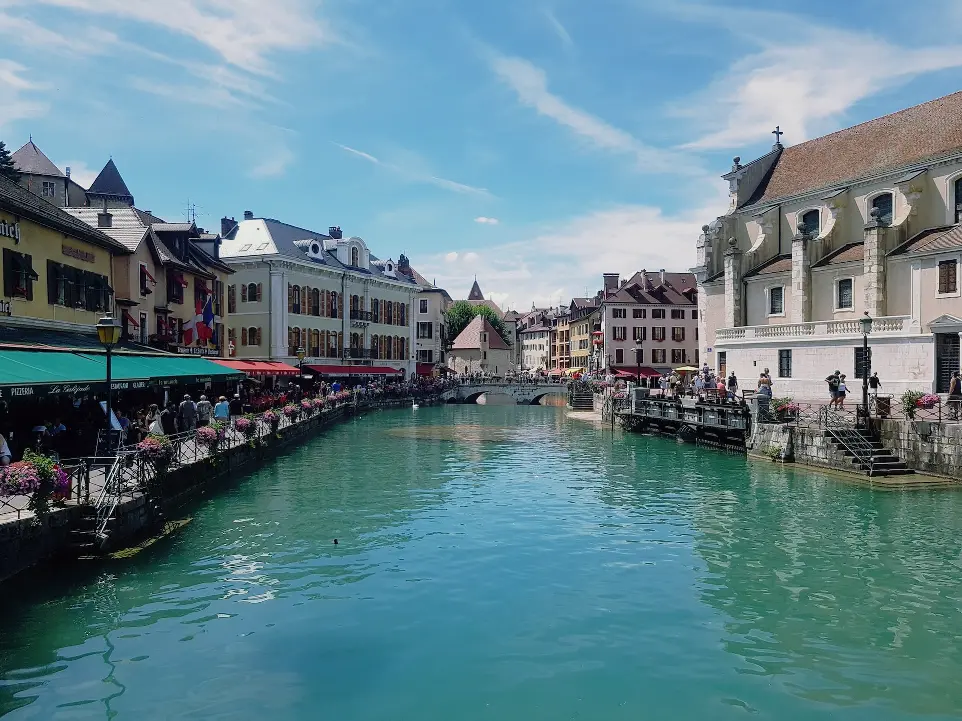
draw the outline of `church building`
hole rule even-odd
[[[787,148],[777,127],[772,151],[746,164],[737,156],[727,175],[731,201],[726,212],[704,227],[697,243],[698,263],[699,331],[702,358],[723,375],[733,370],[746,388],[768,367],[777,395],[799,399],[825,399],[828,389],[823,379],[837,369],[848,376],[849,389],[860,388],[864,362],[881,377],[884,393],[897,396],[907,389],[946,393],[952,372],[959,369],[962,326],[962,91]],[[863,319],[872,318],[868,358],[863,357]]]

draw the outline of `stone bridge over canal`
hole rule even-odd
[[[551,395],[562,397],[567,397],[567,385],[559,383],[525,383],[495,382],[479,383],[465,382],[456,388],[445,393],[445,398],[448,402],[457,403],[476,403],[481,396],[486,394],[507,396],[513,399],[518,405],[531,405],[538,404],[543,397]]]

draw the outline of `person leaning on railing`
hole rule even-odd
[[[954,371],[952,377],[950,384],[948,400],[949,412],[949,416],[950,420],[959,420],[960,405],[962,405],[962,378],[959,371]]]

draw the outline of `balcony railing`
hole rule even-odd
[[[343,356],[346,359],[369,359],[373,357],[371,349],[349,348],[351,349],[345,349]]]
[[[857,337],[861,335],[861,326],[858,319],[825,321],[807,323],[749,326],[717,329],[716,334],[716,343],[772,339]],[[895,336],[912,334],[920,332],[919,327],[913,323],[911,316],[887,316],[873,319],[872,336],[881,335]]]

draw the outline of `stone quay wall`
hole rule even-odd
[[[880,424],[880,440],[884,446],[900,456],[907,466],[915,470],[962,480],[962,424],[954,423],[904,420],[882,420]]]
[[[835,470],[852,470],[852,465],[850,461],[821,430],[802,427],[794,427],[783,424],[754,423],[753,431],[746,444],[749,455],[757,457],[769,458],[774,449],[780,449],[778,460]]]
[[[254,446],[241,444],[193,464],[182,466],[165,475],[158,500],[167,514],[196,499],[219,484],[237,476],[238,471],[270,459],[288,447],[314,437],[330,426],[371,410],[408,407],[413,405],[413,398],[371,400],[356,406],[348,404],[279,429],[276,435],[267,436]],[[54,508],[42,520],[30,516],[0,524],[0,584],[29,568],[67,555],[72,531],[79,528],[90,507],[78,505],[69,505],[62,508]],[[116,548],[133,543],[151,530],[154,520],[147,495],[138,494],[118,504],[111,532],[111,547]],[[418,401],[420,405],[434,405],[444,401],[440,397]]]

